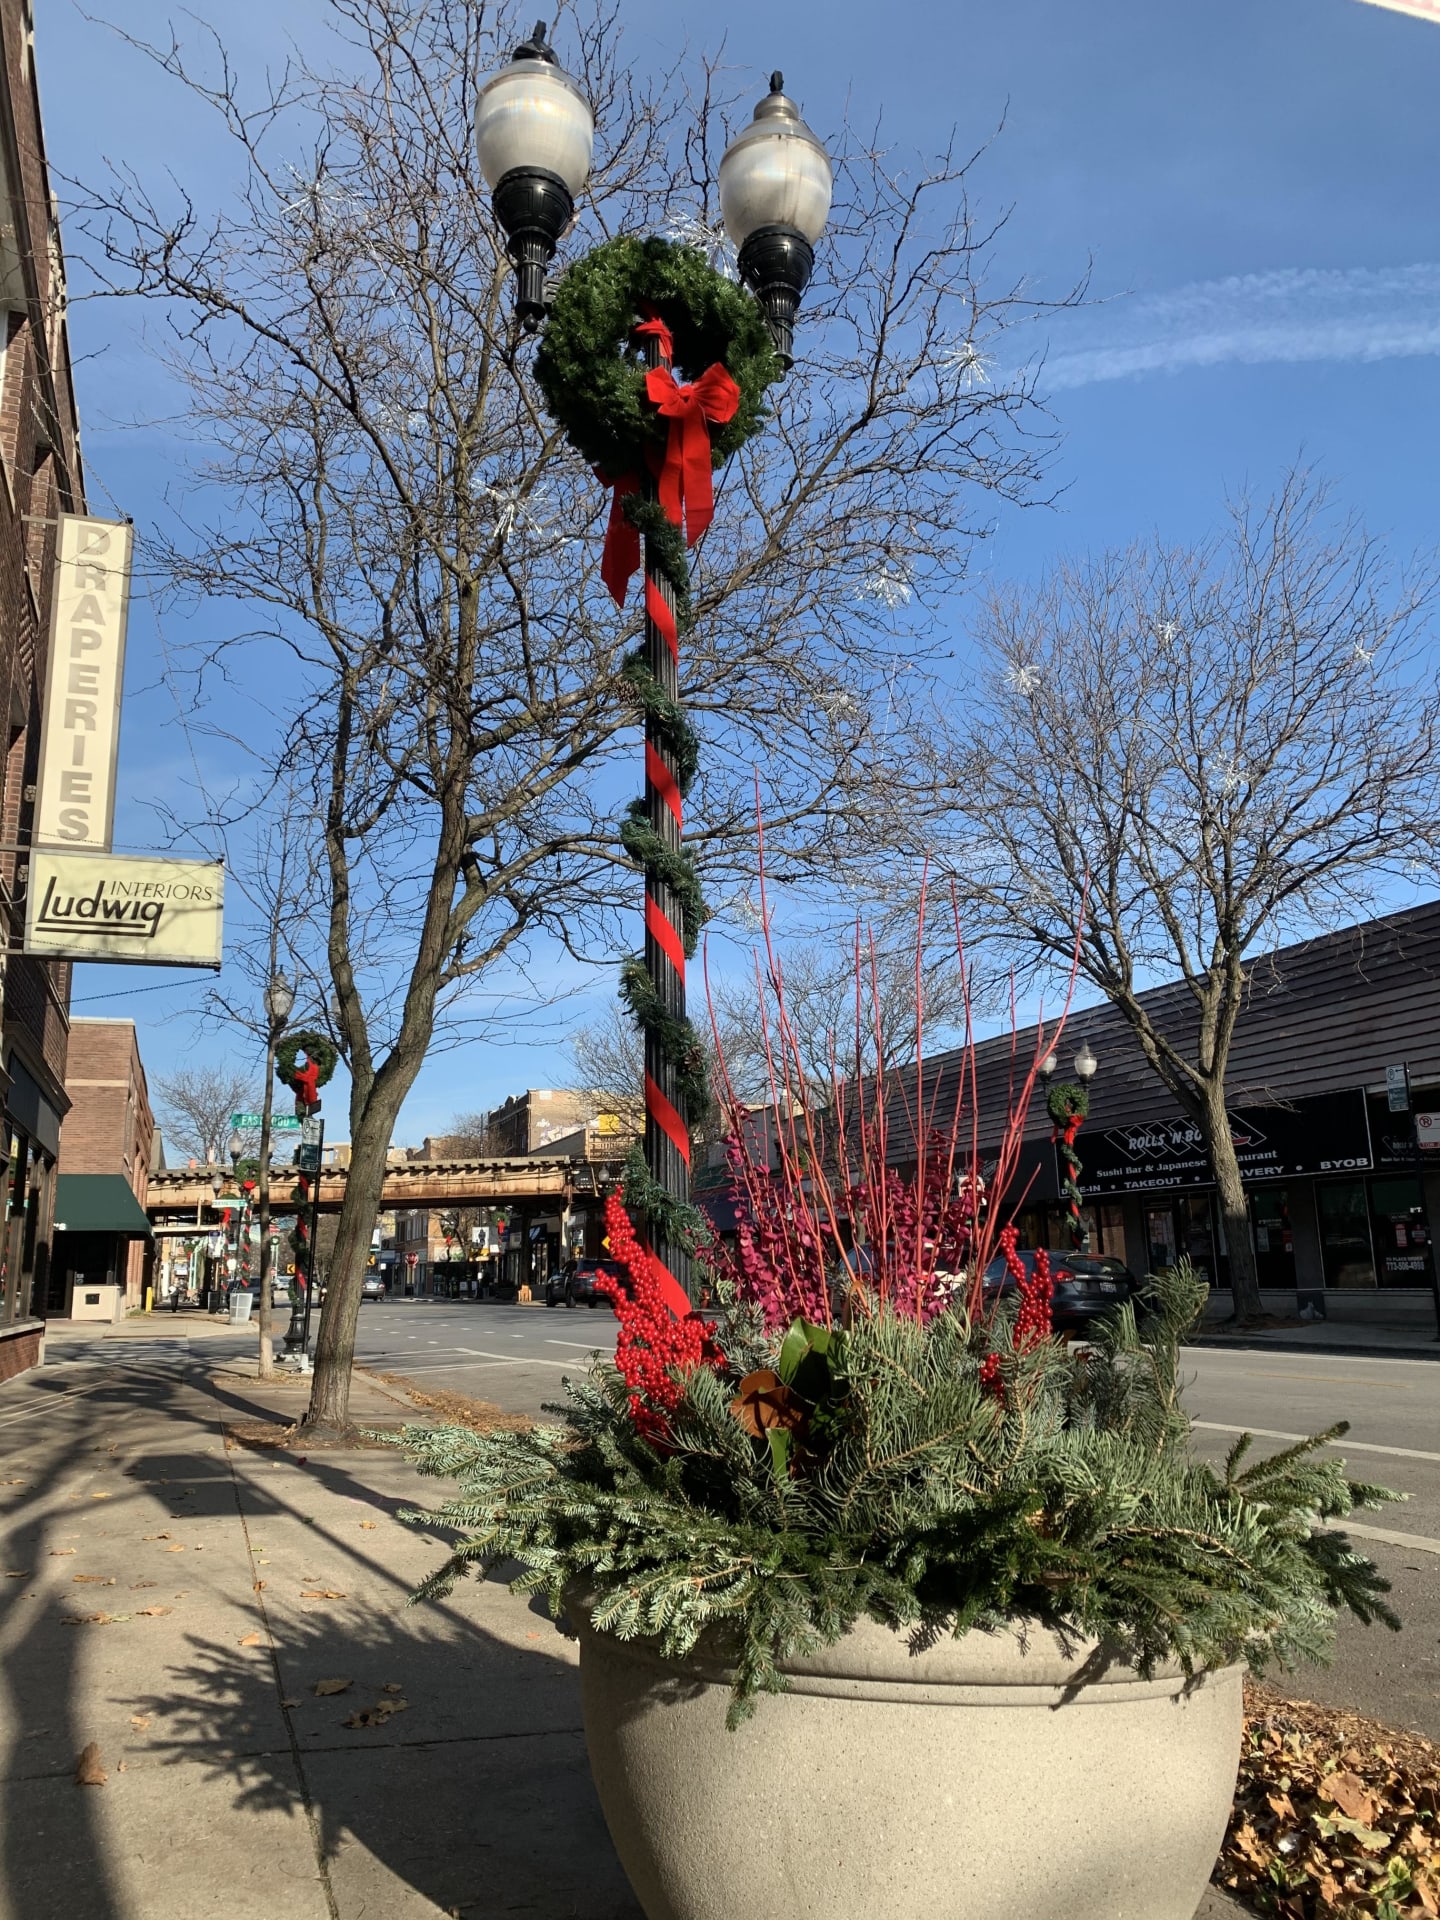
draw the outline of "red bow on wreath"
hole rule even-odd
[[[666,363],[646,372],[646,394],[669,423],[666,449],[647,452],[647,463],[658,482],[659,502],[671,524],[684,530],[686,545],[694,545],[711,521],[714,503],[709,423],[724,424],[733,418],[742,399],[739,387],[724,367],[716,362],[693,383],[677,383],[668,363],[673,355],[673,340],[664,321],[653,315],[634,328],[638,336],[656,336]],[[628,581],[641,563],[640,534],[623,512],[623,499],[639,491],[640,476],[633,474],[600,478],[614,490],[602,562],[602,579],[619,606],[624,604]]]
[[[303,1104],[308,1110],[319,1106],[319,1095],[318,1088],[320,1065],[307,1055],[304,1067],[297,1066],[294,1071],[291,1084],[298,1104]]]

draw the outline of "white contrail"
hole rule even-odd
[[[1416,17],[1440,23],[1440,0],[1362,0],[1362,3],[1380,6]]]
[[[1043,383],[1053,391],[1152,373],[1171,373],[1232,363],[1371,361],[1440,353],[1440,264],[1422,263],[1391,269],[1286,269],[1194,284],[1166,293],[1079,310],[1073,328],[1099,337],[1089,346],[1070,345],[1051,352]]]

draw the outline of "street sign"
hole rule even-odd
[[[263,1115],[252,1113],[232,1113],[229,1118],[231,1128],[244,1132],[258,1132],[263,1127]],[[303,1124],[301,1120],[292,1116],[272,1116],[271,1123],[272,1132],[300,1132]]]
[[[1415,1117],[1417,1141],[1419,1148],[1425,1151],[1440,1152],[1440,1112],[1418,1112]]]
[[[320,1167],[320,1148],[318,1144],[302,1144],[296,1149],[295,1162],[298,1172],[318,1172]]]
[[[308,1147],[318,1146],[323,1138],[324,1121],[316,1115],[300,1121],[292,1121],[291,1125],[301,1127],[303,1143]]]
[[[1386,1080],[1388,1110],[1393,1113],[1407,1112],[1410,1107],[1410,1096],[1407,1064],[1402,1063],[1386,1066]]]

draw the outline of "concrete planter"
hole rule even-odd
[[[904,1638],[863,1620],[839,1645],[794,1663],[789,1693],[760,1701],[755,1718],[733,1735],[724,1726],[730,1679],[721,1659],[668,1663],[647,1643],[623,1643],[592,1630],[581,1608],[571,1608],[580,1636],[583,1709],[591,1766],[613,1841],[648,1920],[738,1920],[753,1913],[802,1920],[1175,1920],[1192,1920],[1221,1844],[1234,1789],[1241,1735],[1242,1669],[1232,1667],[1188,1688],[1176,1670],[1145,1681],[1121,1667],[1080,1683],[1085,1649],[1068,1658],[1051,1633],[971,1635],[912,1656]]]

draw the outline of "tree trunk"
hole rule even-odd
[[[1262,1310],[1248,1207],[1226,1109],[1224,1081],[1209,1088],[1199,1118],[1217,1188],[1217,1195],[1226,1241],[1234,1317],[1239,1321],[1257,1318]]]
[[[390,1082],[381,1101],[372,1096],[357,1127],[352,1129],[351,1157],[315,1351],[315,1368],[309,1407],[295,1438],[308,1443],[346,1439],[354,1432],[349,1414],[349,1397],[363,1278],[376,1217],[380,1210],[391,1134],[400,1105],[415,1075],[412,1071],[405,1085]]]

